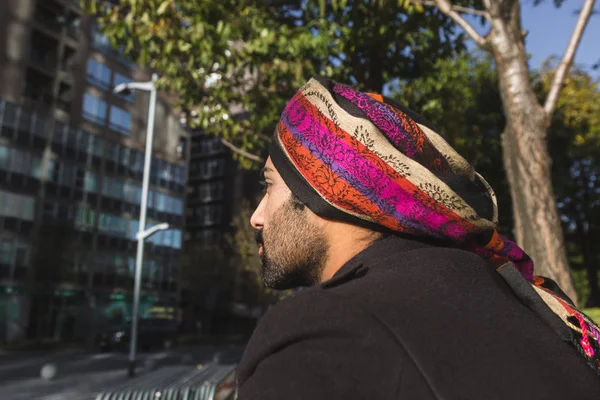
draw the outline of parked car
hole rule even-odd
[[[176,345],[179,327],[179,323],[175,320],[165,319],[139,319],[138,324],[137,349],[148,350],[156,348],[169,349]],[[117,350],[122,351],[128,350],[130,343],[131,323],[127,323],[112,326],[107,329],[96,337],[96,346],[103,351]]]

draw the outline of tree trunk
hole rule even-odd
[[[578,301],[570,273],[564,243],[563,234],[551,181],[551,160],[546,141],[548,120],[531,87],[526,55],[521,31],[519,1],[514,1],[510,7],[492,17],[491,23],[492,27],[489,40],[498,67],[501,95],[507,123],[502,136],[504,165],[511,190],[514,218],[514,233],[517,241],[535,262],[536,274],[554,279],[573,301]]]

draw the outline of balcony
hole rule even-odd
[[[72,12],[67,16],[66,27],[67,36],[76,41],[80,39],[79,38],[81,33],[80,28],[80,24],[81,20],[80,16]]]
[[[56,70],[58,62],[58,41],[36,30],[34,30],[31,37],[29,56],[30,62],[44,72],[51,75]]]
[[[34,20],[43,27],[55,33],[60,34],[63,25],[65,21],[64,13],[65,11],[61,5],[53,1],[45,0],[37,2],[34,16]]]

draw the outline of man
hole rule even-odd
[[[533,262],[519,247],[496,232],[497,214],[495,195],[484,180],[421,117],[384,97],[360,92],[318,76],[301,88],[283,111],[264,170],[266,193],[251,219],[263,261],[262,276],[266,285],[275,289],[311,286],[274,306],[260,321],[238,368],[239,399],[600,399],[598,327],[576,309],[558,288],[548,289],[554,283],[533,276]]]

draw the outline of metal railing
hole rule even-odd
[[[118,400],[125,399],[132,400],[155,399],[218,400],[233,400],[236,396],[236,384],[235,379],[236,365],[229,365],[209,364],[203,367],[195,368],[181,366],[164,369],[160,369],[130,381],[115,389],[98,394],[95,400]]]

